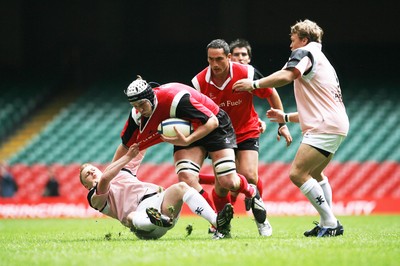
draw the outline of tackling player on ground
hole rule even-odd
[[[129,149],[126,154],[108,166],[103,172],[93,165],[88,163],[83,164],[80,169],[80,180],[83,186],[89,190],[87,198],[90,206],[106,215],[118,220],[124,225],[130,228],[140,239],[157,239],[165,235],[167,231],[173,228],[178,220],[182,207],[184,201],[193,213],[202,217],[211,223],[222,233],[230,229],[230,222],[233,216],[233,209],[231,205],[227,204],[222,211],[217,214],[200,194],[194,189],[190,187],[185,183],[181,182],[174,184],[165,190],[157,185],[141,181],[136,178],[136,173],[125,167],[133,158],[139,154],[139,149],[137,144],[133,144]]]

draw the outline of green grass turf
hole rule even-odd
[[[232,223],[232,239],[214,240],[207,234],[208,224],[199,217],[180,217],[178,224],[161,239],[148,241],[139,240],[117,221],[109,218],[91,219],[36,219],[0,220],[0,265],[159,265],[265,265],[354,265],[400,265],[400,216],[353,216],[339,217],[345,228],[345,236],[330,238],[305,238],[303,232],[313,227],[312,221],[318,217],[269,217],[274,229],[273,237],[267,238],[259,237],[254,223],[249,216],[236,216]],[[190,223],[193,227],[192,235],[186,237],[186,227]]]

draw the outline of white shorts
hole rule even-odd
[[[143,231],[135,232],[136,236],[141,239],[156,239],[160,238],[167,233],[168,230],[172,229],[175,225],[179,217],[175,217],[173,224],[171,227],[161,227],[154,225],[154,227],[149,231]],[[139,212],[145,212],[146,208],[152,207],[155,208],[160,211],[161,210],[161,206],[164,199],[165,194],[165,190],[164,192],[159,193],[144,200],[139,204],[136,211]]]
[[[330,134],[313,134],[306,133],[303,137],[302,143],[307,144],[314,147],[327,151],[333,154],[335,153],[345,138],[346,137],[342,135]]]
[[[146,208],[151,207],[155,208],[158,210],[162,209],[161,208],[161,205],[163,201],[165,195],[165,191],[160,192],[162,193],[158,193],[140,202],[138,206],[136,211],[145,211]]]

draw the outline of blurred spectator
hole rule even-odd
[[[5,162],[0,162],[0,193],[1,197],[13,197],[16,192],[17,192],[18,188],[18,186],[12,174],[9,172],[7,163]]]
[[[54,197],[59,196],[59,184],[57,179],[55,173],[54,169],[50,167],[49,170],[49,179],[46,184],[43,194],[44,197]]]

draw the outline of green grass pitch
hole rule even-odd
[[[109,218],[91,219],[8,219],[0,220],[0,265],[146,265],[219,265],[300,265],[304,266],[311,265],[400,265],[400,216],[372,216],[352,216],[338,217],[345,228],[344,236],[329,238],[307,238],[302,235],[304,231],[313,227],[312,221],[318,217],[269,217],[274,230],[273,236],[269,238],[262,238],[258,236],[256,225],[249,216],[236,216],[232,222],[232,239],[211,240],[211,236],[207,234],[208,224],[202,219],[192,216],[181,217],[177,225],[159,240],[144,241],[138,239],[117,221]],[[193,228],[191,235],[187,236],[186,227],[189,223]]]

